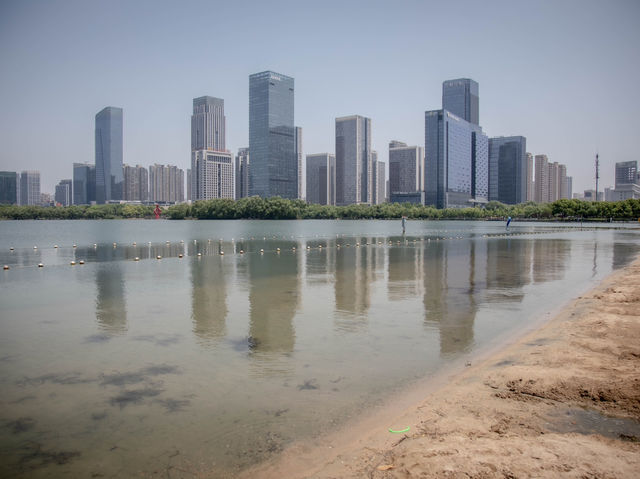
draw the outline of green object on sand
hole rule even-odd
[[[387,429],[392,433],[401,433],[408,432],[410,430],[410,426],[408,426],[404,429],[400,430],[395,430],[391,428]]]

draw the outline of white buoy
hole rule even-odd
[[[224,252],[222,251],[221,250],[219,254],[221,255],[224,255]]]
[[[43,263],[39,263],[38,266],[40,268],[42,268],[44,266]]]
[[[263,254],[264,253],[264,249],[260,249],[260,253]]]
[[[84,260],[80,260],[79,263],[80,265],[84,265],[85,263],[85,261]]]
[[[117,244],[115,241],[113,244],[114,249],[116,247],[117,245]]]
[[[278,248],[275,250],[279,253],[280,252],[280,248]]]
[[[133,242],[133,246],[136,246],[138,244],[135,242]]]
[[[14,247],[10,247],[10,251],[14,251]]]
[[[155,257],[159,260],[163,258],[162,257],[161,255],[157,255],[157,257]]]
[[[135,261],[139,261],[139,257],[135,257],[134,260]]]
[[[73,266],[77,263],[75,261],[71,261],[70,264],[72,266]]]
[[[57,249],[58,247],[57,243],[55,246],[54,244],[54,248]]]
[[[77,248],[77,245],[75,244],[73,244],[73,248]],[[56,245],[56,247],[57,247],[57,246]]]
[[[3,270],[8,270],[11,268],[7,265],[4,265],[3,268]]]
[[[240,250],[240,252],[239,250],[240,254],[244,254],[244,250]]]
[[[34,245],[33,249],[37,249],[39,247],[35,246]]]
[[[292,247],[292,250],[295,251],[296,251],[296,247]]]
[[[202,253],[199,252],[198,254],[197,252],[197,256],[200,257],[202,256]]]
[[[94,243],[93,246],[95,248],[97,248],[97,244]]]
[[[183,258],[183,254],[179,254],[178,256],[179,258]]]

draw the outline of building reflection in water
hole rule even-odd
[[[532,268],[533,282],[538,283],[563,279],[565,275],[567,261],[571,253],[571,241],[558,239],[538,239],[534,242],[533,249],[533,257]]]
[[[473,330],[475,315],[477,311],[476,290],[476,276],[482,276],[486,267],[486,254],[477,254],[476,248],[484,248],[486,243],[477,244],[473,241],[449,241],[447,242],[432,242],[425,246],[424,291],[425,325],[430,328],[435,327],[439,329],[440,337],[440,356],[447,356],[469,350],[473,344]]]
[[[419,296],[423,293],[424,259],[424,252],[422,247],[413,244],[400,247],[393,247],[388,249],[388,298],[392,301],[405,299],[409,297]]]
[[[254,365],[258,366],[261,372],[268,371],[276,373],[283,372],[280,368],[289,366],[275,364],[282,355],[289,355],[293,352],[295,344],[295,330],[293,322],[300,300],[300,277],[299,252],[292,252],[292,247],[298,243],[279,241],[280,253],[275,255],[273,251],[263,254],[251,254],[246,256],[249,290],[250,317],[247,344],[251,354],[257,361]]]
[[[342,242],[342,247],[336,250],[335,280],[334,284],[335,292],[335,303],[337,315],[337,328],[346,331],[356,331],[365,326],[368,312],[371,303],[370,298],[370,292],[371,284],[376,280],[378,273],[384,270],[384,249],[376,246],[366,246],[366,242],[373,243],[375,238],[353,238],[354,243],[350,243],[347,248],[347,241]],[[358,242],[362,246],[355,246]]]
[[[226,319],[228,314],[226,277],[225,270],[228,266],[229,261],[220,256],[198,257],[190,257],[192,308],[191,317],[193,324],[193,331],[196,337],[205,344],[226,337]]]
[[[524,239],[495,239],[486,242],[487,253],[486,268],[486,300],[492,302],[520,302],[524,297],[523,287],[531,282],[533,241]]]
[[[118,253],[116,248],[102,248],[95,249],[95,257],[98,262],[95,279],[97,289],[96,306],[96,318],[99,328],[103,331],[109,334],[121,334],[127,332],[127,316],[125,296],[125,286],[124,275],[121,264],[115,260]]]

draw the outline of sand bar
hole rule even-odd
[[[453,375],[434,382],[426,394],[424,388],[407,392],[404,403],[396,403],[393,408],[378,411],[332,436],[307,444],[295,444],[273,461],[247,472],[243,477],[335,478],[478,477],[540,477],[637,478],[640,470],[640,258],[609,276],[591,291],[575,299],[541,327]],[[389,424],[398,428],[412,427],[406,434],[392,434],[387,431]]]

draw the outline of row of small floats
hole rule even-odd
[[[470,236],[440,236],[433,238],[405,239],[404,241],[396,240],[395,245],[403,244],[407,245],[422,242],[453,240],[468,239]],[[546,233],[557,232],[557,230],[552,231],[538,231],[516,232],[494,233],[483,234],[482,238],[493,238],[517,236],[542,234]],[[379,242],[354,243],[353,247],[384,245],[392,246],[395,242],[391,240],[387,242],[377,241]],[[319,244],[316,246],[307,245],[306,250],[329,248],[331,247]],[[72,266],[85,264],[85,260],[72,260],[69,264]],[[336,243],[335,248],[339,249],[343,247],[351,247],[351,243]],[[224,257],[225,252],[220,247],[217,254]],[[236,254],[245,255],[245,250],[239,249]],[[264,255],[266,251],[262,247],[257,253]],[[2,270],[10,270],[10,265],[4,265]],[[277,255],[282,251],[279,247],[274,250]],[[294,245],[289,251],[296,252],[297,248]],[[113,242],[111,247],[116,248],[119,243]],[[185,254],[179,253],[177,258],[183,258]],[[43,263],[37,263],[39,268],[45,267]],[[94,243],[92,248],[97,249],[99,244]],[[163,259],[161,255],[156,255],[157,260]],[[140,257],[136,256],[133,261],[140,261]],[[172,242],[168,240],[164,244],[169,246]],[[59,246],[56,243],[53,248],[58,250]],[[196,257],[202,257],[202,253],[198,252]],[[268,239],[279,239],[276,235]],[[211,239],[208,239],[207,244],[213,243]],[[185,244],[184,240],[180,240],[179,244]],[[137,246],[137,242],[133,242],[131,246]],[[15,247],[9,247],[10,251],[14,251]],[[219,239],[219,244],[222,245],[223,239]],[[194,245],[198,243],[198,240],[193,240]],[[38,246],[33,246],[34,251],[38,249]],[[245,241],[244,237],[239,239],[241,242]],[[72,248],[77,248],[77,244],[73,244]],[[255,240],[255,237],[251,237],[250,240]],[[147,245],[152,245],[152,242],[148,242]],[[435,232],[448,232],[439,230]],[[236,242],[232,237],[231,242]],[[267,240],[266,236],[261,239]],[[339,237],[342,235],[335,235]]]

